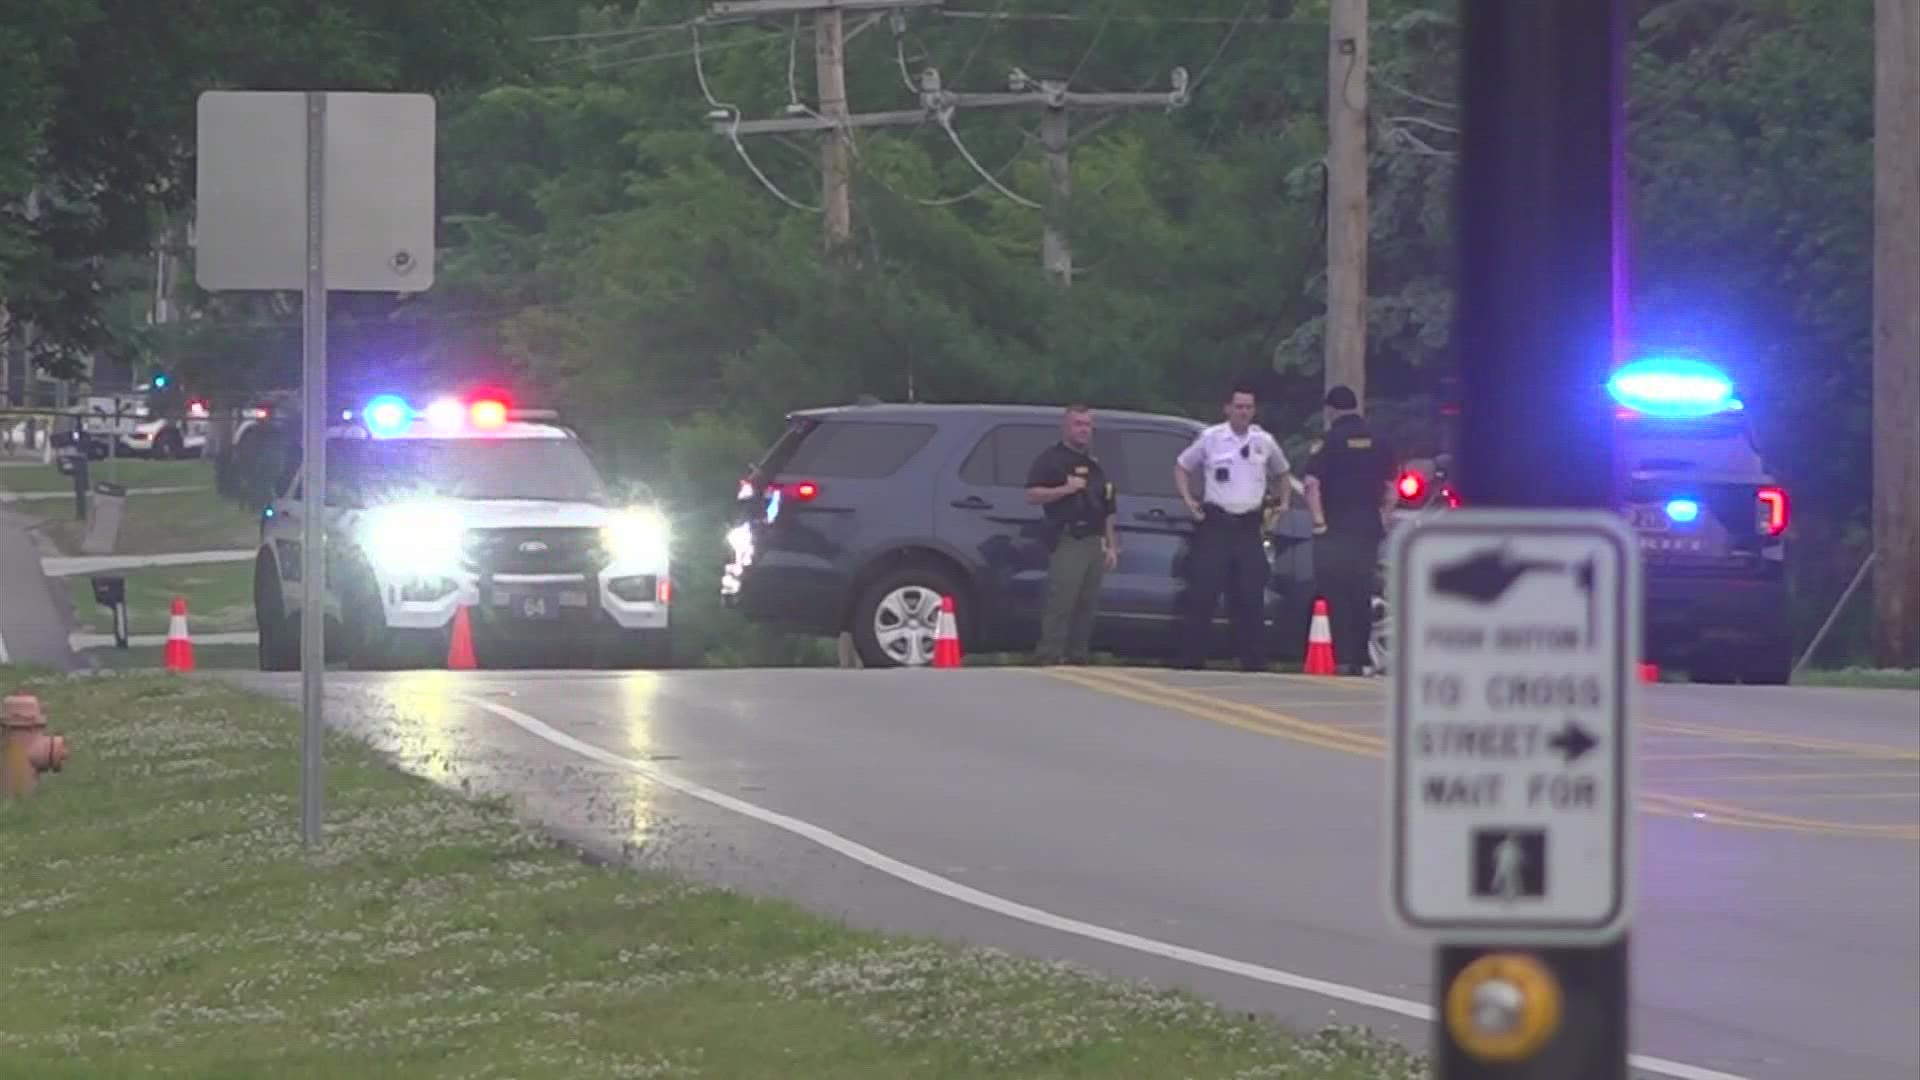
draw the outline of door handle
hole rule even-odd
[[[990,501],[978,496],[969,496],[962,499],[951,500],[950,505],[956,508],[965,509],[990,509],[992,505]]]

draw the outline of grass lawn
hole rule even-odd
[[[143,487],[196,487],[204,490],[174,494],[148,495],[130,494],[126,500],[115,554],[140,554],[251,548],[258,542],[258,516],[215,493],[212,463],[189,460],[173,462],[121,461],[119,481],[134,490]],[[44,521],[43,531],[63,553],[77,556],[85,525],[76,519],[71,499],[24,501],[1,504],[15,514]],[[48,468],[0,470],[0,489],[16,492],[70,489],[70,479]],[[108,479],[111,470],[102,462],[91,473],[92,480]]]
[[[158,487],[213,486],[213,468],[211,462],[198,459],[159,461],[131,458],[89,463],[89,482],[107,481],[121,484],[129,488]],[[11,467],[0,470],[0,490],[12,492],[72,492],[72,476],[60,473],[52,464],[35,467]]]
[[[1399,1080],[1427,1075],[1418,1058],[1357,1031],[1334,1029],[1296,1040],[1277,1028],[1178,994],[1101,980],[1065,966],[852,931],[797,910],[674,879],[590,865],[518,824],[502,804],[475,802],[391,770],[357,742],[329,740],[328,840],[316,854],[302,851],[297,829],[297,725],[291,710],[206,680],[137,675],[37,680],[0,670],[0,689],[24,683],[41,696],[74,756],[32,799],[0,807],[0,943],[11,1001],[31,1004],[23,1022],[0,1025],[0,1057],[10,1075],[51,1078],[142,1073],[210,1078],[268,1076],[623,1077],[1085,1077]]]
[[[1833,670],[1804,670],[1796,674],[1793,680],[1793,684],[1814,687],[1911,690],[1920,691],[1920,669],[1895,669],[1850,668]]]
[[[234,562],[146,568],[111,572],[126,579],[130,633],[135,635],[167,633],[173,597],[182,596],[187,600],[190,631],[195,634],[255,630],[252,600],[252,562]],[[95,603],[88,574],[67,578],[78,632],[110,634],[113,628],[110,612]]]

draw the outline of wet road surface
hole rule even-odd
[[[1080,960],[1119,974],[1186,986],[1235,1007],[1268,1010],[1295,1024],[1361,1023],[1424,1045],[1430,952],[1388,928],[1382,889],[1385,684],[1372,681],[1087,668],[926,671],[749,670],[619,674],[434,672],[329,676],[330,722],[362,734],[416,773],[477,792],[508,794],[530,815],[594,850],[792,900],[855,923]],[[1644,1074],[1696,1080],[1912,1079],[1920,1066],[1920,693],[1649,686],[1641,724],[1641,858],[1635,934],[1635,1048]],[[298,677],[241,675],[237,680],[297,700]]]

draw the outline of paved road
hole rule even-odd
[[[81,665],[68,643],[69,613],[62,583],[50,583],[43,574],[38,550],[27,530],[30,520],[0,509],[0,663],[38,664],[66,671]]]
[[[361,731],[414,770],[442,782],[513,795],[528,813],[598,850],[789,898],[864,925],[938,935],[1075,959],[1128,975],[1181,984],[1240,1008],[1266,1009],[1300,1025],[1354,1021],[1424,1044],[1430,955],[1387,927],[1382,899],[1382,685],[1354,680],[1100,669],[1053,672],[984,669],[953,672],[715,671],[620,675],[431,673],[332,677],[332,722]],[[1920,923],[1920,693],[1650,687],[1643,726],[1642,889],[1635,939],[1635,1045],[1644,1074],[1699,1080],[1879,1080],[1920,1076]],[[296,698],[297,678],[247,675],[241,681]]]

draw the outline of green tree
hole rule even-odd
[[[109,259],[148,250],[161,215],[190,206],[196,97],[205,88],[350,88],[451,91],[524,71],[532,29],[553,25],[561,6],[496,0],[203,0],[186,6],[135,0],[40,0],[11,6],[0,23],[0,46],[9,58],[0,85],[8,103],[0,123],[0,296],[12,318],[36,326],[35,362],[57,374],[72,375],[85,352],[126,345],[115,336],[102,277]]]

